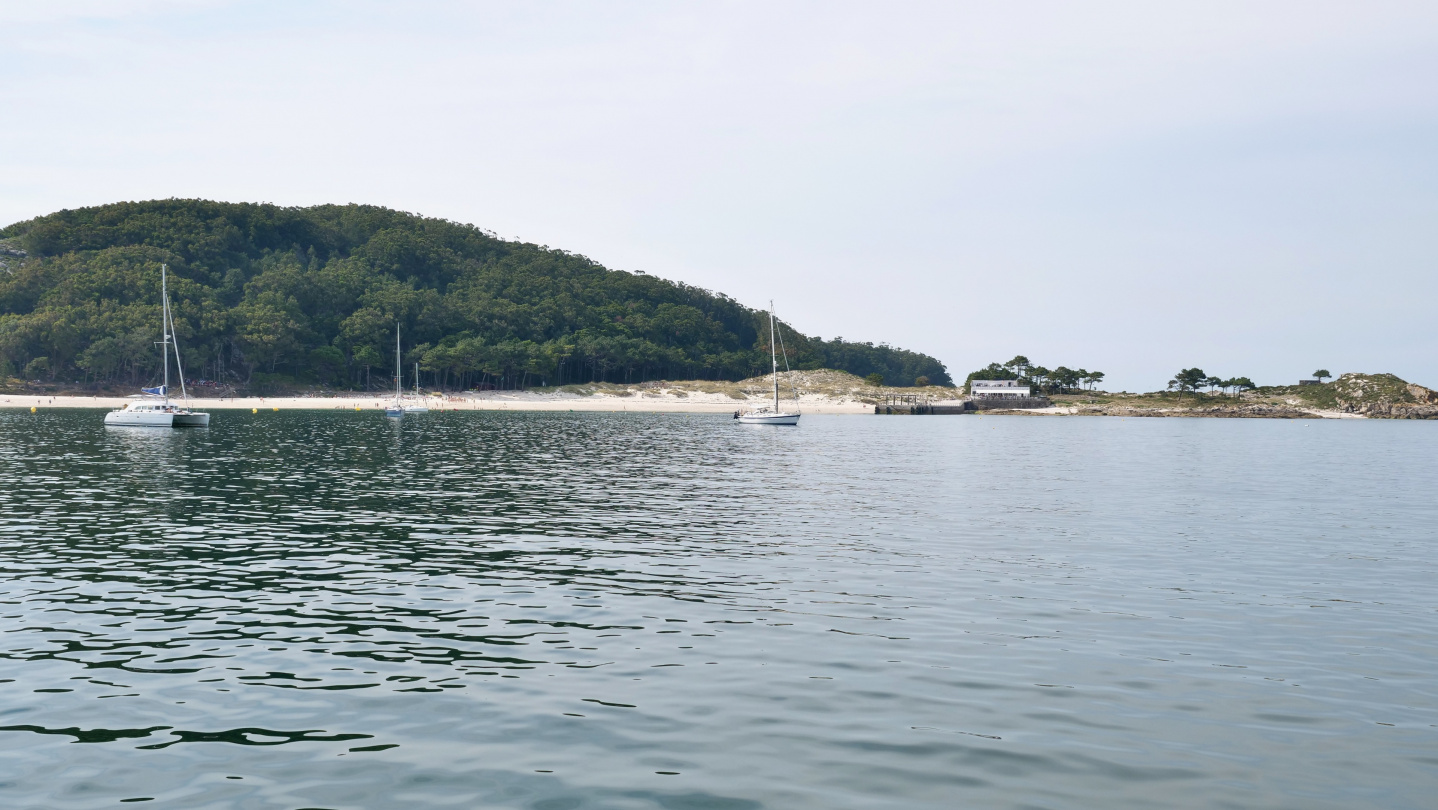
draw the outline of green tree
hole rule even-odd
[[[1208,375],[1199,368],[1182,369],[1169,384],[1170,388],[1175,388],[1181,393],[1195,391],[1207,381]]]
[[[915,379],[914,385],[918,387],[925,387],[930,384],[929,377],[921,375]]]
[[[871,386],[879,386],[883,385],[884,379],[883,375],[878,373],[871,373],[864,378],[866,383]]]
[[[1321,383],[1324,379],[1331,378],[1333,375],[1326,369],[1319,369],[1313,373],[1313,377]]]
[[[52,371],[49,358],[45,356],[33,358],[25,367],[24,370],[24,376],[28,379],[38,379],[43,376],[49,375]]]
[[[319,347],[311,351],[309,357],[309,363],[321,382],[327,384],[332,383],[345,368],[346,364],[344,354],[335,347],[326,345]]]
[[[1047,392],[1050,378],[1053,372],[1049,369],[1042,366],[1035,365],[1028,368],[1027,375],[1030,381],[1043,392]],[[1020,381],[1024,378],[1020,376]]]
[[[353,354],[353,361],[364,369],[366,390],[371,389],[371,368],[383,364],[383,356],[373,347],[366,344],[357,348]]]
[[[1063,366],[1058,366],[1052,373],[1052,382],[1057,386],[1059,393],[1065,393],[1071,390],[1076,389],[1082,376],[1082,372]]]
[[[158,352],[133,346],[132,334],[141,329],[152,344],[158,334],[159,265],[167,263],[181,349],[194,376],[240,380],[267,371],[266,385],[325,379],[368,383],[373,368],[386,368],[365,350],[388,357],[398,322],[407,346],[428,345],[435,356],[421,360],[443,385],[494,379],[521,386],[540,381],[683,379],[697,377],[737,380],[768,370],[768,315],[706,290],[645,275],[609,270],[580,255],[497,238],[475,227],[368,206],[349,205],[296,208],[190,200],[164,200],[68,210],[5,227],[0,237],[30,253],[0,271],[0,363],[21,370],[43,356],[51,374],[80,374],[110,384],[153,374]],[[780,321],[787,361],[796,369],[830,368],[897,381],[930,380],[933,385],[954,384],[945,366],[931,356],[893,346],[805,336]],[[486,357],[456,348],[470,338]],[[515,358],[496,347],[529,345]],[[333,347],[349,359],[342,365],[323,347]]]
[[[293,297],[283,298],[277,293],[269,291],[260,294],[258,299],[242,303],[235,312],[240,321],[238,338],[252,366],[267,366],[270,372],[274,371],[281,360],[290,358],[299,345],[298,334],[301,328],[298,302]]]

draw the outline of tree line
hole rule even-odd
[[[1224,393],[1231,391],[1236,395],[1256,387],[1252,380],[1246,377],[1222,378],[1208,375],[1202,369],[1196,367],[1181,370],[1168,383],[1167,388],[1180,393],[1195,392],[1204,387],[1210,391],[1218,390]],[[1329,376],[1326,371],[1319,370],[1324,377]]]
[[[991,363],[984,368],[969,374],[965,381],[966,389],[973,380],[1014,380],[1040,393],[1052,394],[1073,393],[1083,389],[1094,389],[1105,377],[1103,372],[1059,366],[1053,369],[1034,364],[1025,356],[1019,355],[1005,363]]]
[[[427,384],[448,388],[533,386],[596,382],[633,383],[659,379],[742,379],[767,372],[770,354],[767,314],[711,291],[639,273],[611,270],[580,254],[507,240],[472,226],[372,206],[332,205],[299,208],[189,200],[161,200],[63,211],[0,229],[0,375],[103,385],[148,383],[159,372],[160,264],[168,264],[175,326],[189,377],[260,390],[318,384],[340,388],[381,389],[392,386],[396,325],[402,330],[405,373],[417,362]],[[832,368],[907,384],[919,378],[952,386],[944,365],[931,356],[882,344],[806,336],[780,323],[789,364],[798,369]]]

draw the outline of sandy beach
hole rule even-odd
[[[431,411],[465,410],[672,413],[727,413],[770,405],[772,400],[762,397],[739,400],[725,394],[640,391],[624,395],[597,393],[586,395],[563,392],[528,392],[508,391],[425,396],[424,401]],[[296,396],[278,397],[191,398],[188,405],[198,411],[250,410],[254,412],[296,410],[382,411],[391,399],[371,396]],[[1167,417],[1224,416],[1236,417],[1265,415],[1245,413],[1243,407],[1210,409],[1138,408],[1100,408],[1064,404],[1045,408],[995,412],[990,415],[1060,416],[1065,415],[1089,415]],[[0,409],[43,410],[61,408],[117,409],[138,398],[115,397],[0,395]],[[805,394],[798,399],[801,412],[812,414],[873,414],[874,405],[862,401],[822,394]],[[1323,418],[1362,419],[1365,415],[1331,410],[1295,407],[1284,410],[1283,418]],[[790,408],[795,400],[786,397],[781,404]]]
[[[747,401],[720,394],[693,393],[683,396],[667,393],[644,392],[621,396],[598,393],[586,396],[568,393],[543,393],[506,391],[424,397],[428,407],[433,411],[466,410],[720,413],[762,406],[770,400],[755,397]],[[270,411],[295,409],[365,411],[383,410],[388,399],[374,396],[336,396],[332,397],[271,397],[191,398],[188,403],[193,409],[204,411],[237,410]],[[36,409],[65,408],[116,409],[136,399],[121,397],[0,395],[0,408]],[[808,394],[799,399],[804,413],[856,414],[873,412],[873,406],[863,402]]]

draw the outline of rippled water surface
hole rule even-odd
[[[712,415],[437,413],[389,425],[373,413],[217,413],[209,430],[105,429],[98,411],[0,412],[0,807],[336,808],[799,808],[1432,807],[1438,760],[1438,428],[1430,423],[1080,418],[807,416],[799,429],[742,426]]]

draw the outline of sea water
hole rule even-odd
[[[805,416],[799,428],[737,425],[723,415],[444,412],[387,423],[377,412],[217,412],[208,430],[104,428],[99,411],[0,411],[0,806],[8,808],[483,808],[863,808],[1432,807],[1438,774],[1438,424],[1384,421]]]

